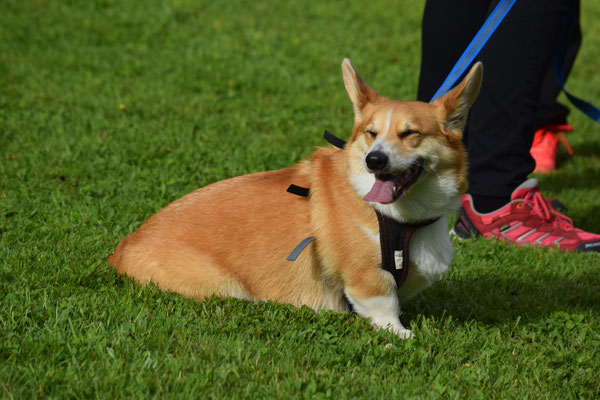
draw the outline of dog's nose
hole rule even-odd
[[[387,155],[380,151],[374,151],[367,154],[366,159],[366,163],[369,169],[376,171],[382,170],[388,164],[388,159]]]

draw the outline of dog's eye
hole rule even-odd
[[[403,139],[415,134],[419,134],[421,133],[417,130],[411,129],[404,131],[400,133],[400,137]]]
[[[377,136],[377,132],[371,130],[367,130],[364,132],[374,138]]]

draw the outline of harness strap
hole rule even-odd
[[[295,261],[300,254],[304,249],[306,247],[316,238],[313,237],[307,237],[298,244],[287,257],[286,260],[291,261]]]
[[[315,238],[313,237],[307,237],[300,242],[292,251],[285,260],[291,261],[295,261],[301,253]],[[308,197],[311,189],[291,184],[286,191],[292,194],[303,197]]]
[[[391,273],[395,280],[398,288],[404,283],[408,274],[410,257],[409,251],[410,247],[410,241],[414,232],[418,229],[436,222],[440,217],[430,220],[414,223],[402,223],[383,215],[376,210],[379,226],[380,241],[382,260],[382,268]]]
[[[299,186],[292,184],[290,184],[286,191],[292,194],[303,197],[308,197],[310,192],[309,188],[307,188]]]
[[[328,142],[334,146],[339,148],[342,149],[345,147],[346,141],[342,139],[337,137],[329,132],[329,131],[325,130],[324,135],[324,139]]]

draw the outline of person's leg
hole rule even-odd
[[[417,100],[428,102],[442,84],[454,65],[484,22],[490,8],[491,0],[474,1],[470,0],[427,0],[422,21],[422,51],[419,82],[418,87]]]
[[[420,76],[418,88],[417,100],[428,102],[441,85],[456,62],[485,21],[486,17],[497,4],[498,0],[477,1],[469,0],[458,0],[450,2],[446,0],[427,0],[422,23],[422,60],[420,70]],[[477,205],[486,209],[499,203],[498,198],[482,195],[474,195]],[[468,128],[463,135],[466,146],[468,142]],[[484,80],[486,74],[484,64]]]
[[[540,93],[538,113],[536,113],[534,125],[536,129],[548,125],[562,125],[567,123],[567,117],[569,113],[569,109],[565,106],[556,100],[561,91],[560,87],[556,81],[554,67],[554,59],[548,65],[543,82],[542,89]],[[569,24],[571,28],[569,34],[569,48],[567,52],[564,67],[565,75],[568,77],[581,45],[582,38],[579,20],[580,16],[580,0],[576,0],[574,7],[576,7],[575,13],[566,17],[560,24],[561,28]],[[567,21],[566,18],[573,18],[573,21]]]
[[[460,237],[467,238],[476,235],[522,244],[553,247],[568,251],[600,251],[600,235],[584,232],[574,227],[568,218],[559,214],[551,205],[551,201],[540,194],[536,180],[525,180],[535,166],[529,152],[534,134],[534,123],[545,73],[552,60],[557,37],[562,19],[568,12],[570,0],[530,0],[517,2],[481,52],[479,58],[484,64],[484,79],[479,95],[471,110],[464,137],[470,165],[470,195],[463,196],[462,207],[453,231]],[[481,6],[481,1],[460,1],[428,0],[423,21],[423,54],[418,99],[427,102],[438,88],[483,21],[478,22]],[[493,0],[486,11],[490,12],[497,2]]]
[[[551,172],[556,169],[556,158],[559,140],[563,142],[568,152],[573,153],[563,134],[574,130],[571,126],[567,124],[568,108],[556,100],[562,89],[556,81],[555,72],[555,57],[546,69],[546,71],[539,100],[539,108],[536,114],[534,123],[535,131],[534,140],[530,151],[535,161],[536,166],[534,172],[543,173]],[[572,5],[573,8],[561,23],[561,35],[566,34],[569,45],[564,61],[564,68],[565,77],[568,77],[581,44],[581,32],[579,23],[580,1],[576,0]]]
[[[484,81],[478,98],[471,110],[468,126],[467,150],[469,155],[470,173],[470,194],[475,195],[497,197],[499,205],[507,204],[513,190],[523,182],[534,169],[535,163],[530,153],[535,128],[534,121],[539,106],[538,102],[547,67],[552,61],[556,42],[563,20],[569,9],[569,0],[530,0],[523,2],[517,2],[480,54],[479,60],[484,63]]]
[[[509,201],[512,192],[536,166],[529,152],[534,135],[534,118],[537,112],[540,93],[547,66],[551,63],[560,23],[568,11],[569,0],[529,0],[516,3],[481,52],[478,58],[484,65],[484,79],[478,98],[471,110],[465,134],[465,142],[469,159],[469,193],[475,198],[475,207],[484,212],[498,208]],[[474,29],[464,20],[472,20],[467,15],[480,15],[483,8],[481,0],[450,2],[440,0],[429,0],[426,6],[423,24],[423,57],[419,88],[419,99],[428,101],[483,21],[479,22]],[[485,4],[485,14],[489,13],[498,1]],[[455,14],[462,14],[464,19],[455,19]],[[431,21],[431,15],[436,15],[439,21]],[[453,58],[449,52],[456,52]]]

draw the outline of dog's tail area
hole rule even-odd
[[[130,244],[133,235],[127,235],[118,246],[112,254],[108,256],[105,260],[114,267],[119,273],[123,273],[122,268],[122,261],[125,248]]]
[[[84,278],[83,282],[84,286],[91,278],[96,272],[101,265],[105,262],[107,262],[114,267],[117,271],[121,273],[119,266],[121,265],[121,261],[124,247],[126,247],[131,238],[129,237],[132,235],[128,235],[119,245],[114,252],[108,255],[101,260],[100,261],[86,278]]]

